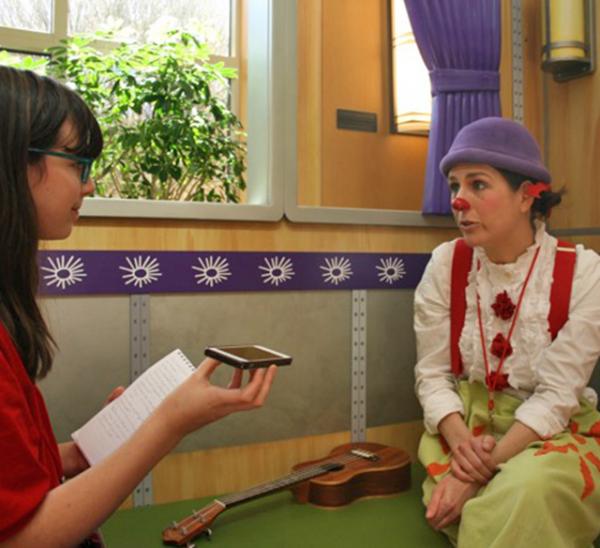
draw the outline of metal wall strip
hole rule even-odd
[[[150,364],[149,353],[150,303],[150,295],[146,294],[130,295],[130,381],[132,382],[148,368]],[[135,489],[133,493],[133,503],[135,507],[149,505],[153,504],[152,482],[152,477],[150,472],[145,477]]]
[[[351,438],[352,442],[366,441],[366,386],[367,382],[366,373],[367,331],[367,290],[353,290],[352,295],[352,356],[351,379]]]
[[[512,89],[513,119],[518,122],[523,123],[524,119],[524,103],[523,80],[523,54],[522,21],[522,11],[521,0],[512,0],[511,8],[512,30]]]

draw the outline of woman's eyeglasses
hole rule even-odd
[[[81,165],[82,168],[80,177],[82,185],[83,184],[87,183],[90,175],[93,159],[83,157],[69,153],[57,151],[29,147],[27,151],[31,152],[58,157],[67,159]]]

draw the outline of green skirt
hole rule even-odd
[[[516,548],[520,547],[565,548],[589,548],[600,533],[600,413],[583,399],[579,412],[572,417],[567,430],[558,434],[549,440],[535,442],[500,466],[500,470],[489,483],[480,490],[477,496],[466,502],[459,522],[444,529],[451,541],[461,548]],[[465,422],[474,435],[492,434],[499,440],[513,424],[516,410],[523,401],[503,393],[496,393],[493,432],[487,409],[487,390],[481,383],[460,381],[459,392],[465,408]],[[449,471],[451,455],[443,436],[424,433],[419,446],[419,459],[428,472],[423,487],[423,502],[427,505],[435,486]]]

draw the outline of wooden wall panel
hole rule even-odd
[[[588,236],[580,236],[562,237],[560,238],[577,244],[581,244],[586,248],[594,250],[598,253],[600,253],[600,235],[592,235]]]
[[[567,192],[561,205],[554,211],[549,223],[550,228],[596,228],[600,226],[600,186],[596,180],[600,167],[600,77],[599,72],[565,83],[558,83],[541,70],[541,5],[539,0],[523,0],[522,8],[524,123],[540,143],[547,164],[552,174],[555,188],[566,187]],[[511,76],[512,67],[510,2],[502,2],[503,18],[503,44],[501,70],[503,116],[511,116],[512,87]],[[583,236],[570,239],[599,250],[597,238]],[[596,12],[596,29],[600,29],[600,12]]]
[[[415,210],[421,210],[422,196],[428,140],[424,137],[389,134],[390,105],[390,66],[388,37],[387,0],[325,0],[322,4],[322,152],[322,204],[328,206]],[[377,114],[378,128],[377,134],[336,129],[336,109],[344,109],[371,112]]]
[[[388,227],[353,225],[301,224],[282,221],[277,223],[265,222],[182,221],[117,219],[82,219],[68,239],[43,243],[43,249],[122,250],[184,251],[189,250],[255,251],[283,251],[396,252],[429,252],[437,245],[458,235],[457,229],[427,229],[404,227]]]
[[[304,0],[298,3],[298,42],[297,47],[298,55],[297,136],[297,152],[298,204],[309,206],[317,206],[322,205],[321,171],[322,165],[321,105],[322,101],[322,65],[321,61],[322,43],[322,23],[321,8],[322,0]]]
[[[545,75],[544,81],[547,88],[547,160],[556,187],[566,186],[567,192],[560,207],[554,212],[551,221],[551,227],[568,228],[600,227],[600,186],[597,175],[600,171],[600,73],[597,69],[593,74],[563,83],[556,83],[550,75]],[[596,42],[600,25],[600,10],[596,10]]]
[[[524,104],[524,124],[532,133],[542,148],[544,147],[543,137],[543,74],[540,68],[541,35],[540,16],[540,0],[522,0],[522,16],[523,80]],[[509,38],[505,33],[504,37],[507,42]],[[510,2],[503,2],[503,4],[510,4]]]
[[[257,484],[269,481],[290,473],[292,466],[301,462],[325,457],[334,447],[350,441],[350,432],[340,432],[318,436],[310,436],[280,441],[184,453],[175,453],[168,456],[153,471],[153,494],[155,503],[164,503],[177,500],[237,492]],[[367,441],[399,447],[408,452],[415,462],[418,441],[423,431],[422,422],[417,421],[367,429]]]

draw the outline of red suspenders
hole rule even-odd
[[[463,367],[459,344],[459,340],[464,324],[466,308],[466,296],[465,292],[472,261],[473,249],[468,246],[463,239],[458,239],[453,254],[451,277],[451,289],[450,310],[451,314],[450,337],[451,369],[454,375],[458,376],[463,372]],[[570,299],[576,258],[575,244],[558,240],[553,273],[553,280],[550,297],[550,311],[548,317],[549,329],[553,341],[556,337],[558,332],[568,319]]]
[[[450,308],[451,314],[450,337],[451,367],[452,373],[458,377],[463,372],[463,365],[459,345],[459,340],[464,324],[466,309],[466,288],[468,279],[468,275],[471,268],[473,249],[466,244],[463,238],[457,240],[454,251],[453,256],[451,276],[451,291]]]
[[[555,339],[559,331],[568,319],[571,293],[575,266],[576,256],[575,245],[568,242],[558,241],[553,273],[553,281],[550,298],[551,305],[548,318],[550,331],[552,340]]]

